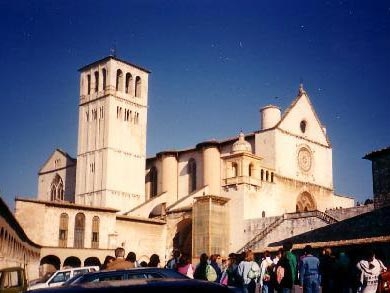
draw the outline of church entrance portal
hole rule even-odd
[[[298,196],[296,206],[296,212],[300,212],[313,211],[317,209],[316,203],[315,203],[314,199],[311,194],[307,192],[303,192]]]
[[[192,220],[190,219],[184,219],[177,224],[177,231],[173,239],[173,247],[179,249],[182,254],[187,254],[185,255],[191,256],[192,252]]]

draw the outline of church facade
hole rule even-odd
[[[157,253],[163,261],[168,259],[173,248],[177,248],[197,259],[202,252],[226,255],[248,246],[255,236],[247,233],[249,222],[257,222],[266,226],[285,214],[317,211],[323,213],[328,209],[355,206],[352,198],[338,195],[334,192],[332,168],[332,145],[302,85],[289,108],[282,112],[277,106],[269,105],[260,109],[259,130],[251,133],[242,133],[226,139],[199,142],[196,146],[181,150],[164,150],[152,157],[146,158],[146,148],[148,97],[148,70],[110,55],[80,69],[79,121],[77,158],[73,158],[60,149],[55,150],[41,168],[38,177],[38,195],[35,199],[17,198],[15,216],[31,240],[41,245],[41,265],[50,264],[57,268],[67,265],[81,265],[101,263],[118,246],[123,246],[127,252],[134,251],[141,260],[147,260],[152,253]]]

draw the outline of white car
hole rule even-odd
[[[99,271],[99,267],[97,266],[84,266],[86,267],[70,268],[66,269],[58,270],[52,274],[50,278],[45,282],[37,283],[32,285],[28,287],[28,290],[33,290],[42,288],[55,287],[61,286],[64,282],[75,276],[86,273]]]

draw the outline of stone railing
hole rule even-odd
[[[257,243],[267,236],[267,235],[284,221],[284,217],[283,215],[279,217],[278,217],[271,223],[262,230],[251,240],[245,244],[242,248],[237,251],[237,253],[250,249]]]

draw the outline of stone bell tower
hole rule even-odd
[[[76,186],[76,193],[75,200],[77,204],[99,207],[115,208],[121,211],[129,210],[145,201],[145,169],[147,122],[148,90],[148,77],[149,71],[113,56],[109,56],[103,59],[83,67],[80,70],[80,91]]]

